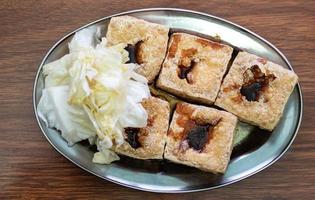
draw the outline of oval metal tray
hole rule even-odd
[[[43,87],[43,81],[42,66],[46,63],[56,60],[68,52],[67,45],[76,31],[91,26],[100,26],[104,36],[111,16],[108,16],[84,26],[68,34],[56,43],[47,53],[39,67],[34,84],[33,98],[35,114],[40,128],[45,136],[54,148],[64,156],[78,166],[91,173],[97,176],[115,183],[136,189],[154,192],[176,193],[185,192],[199,191],[221,187],[236,182],[252,175],[264,169],[272,164],[282,156],[292,143],[298,131],[302,116],[302,96],[300,86],[296,86],[287,104],[282,118],[277,128],[253,149],[247,149],[245,145],[240,152],[234,152],[227,171],[224,175],[216,175],[180,165],[173,164],[165,161],[153,161],[149,160],[143,161],[122,157],[121,161],[113,163],[109,165],[101,165],[92,163],[93,152],[88,146],[80,143],[70,148],[57,131],[46,127],[44,123],[38,118],[36,107],[40,98]],[[181,30],[213,37],[219,36],[221,40],[226,42],[235,47],[266,58],[287,68],[292,70],[290,63],[280,51],[266,40],[254,33],[240,26],[220,18],[206,14],[187,10],[175,9],[155,8],[157,9],[150,9],[136,10],[122,13],[112,16],[129,15],[168,26],[174,30]],[[256,141],[260,140],[259,136]]]

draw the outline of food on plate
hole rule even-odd
[[[76,33],[69,44],[69,53],[59,59],[44,65],[43,70],[45,87],[37,107],[38,116],[48,127],[58,129],[70,146],[85,139],[92,145],[96,145],[98,151],[94,154],[93,163],[108,164],[119,159],[118,154],[138,159],[166,159],[179,164],[195,167],[208,172],[222,173],[226,171],[234,145],[241,145],[256,127],[272,131],[280,119],[289,97],[298,79],[295,73],[265,59],[246,52],[239,52],[229,70],[228,65],[232,57],[233,47],[186,33],[173,33],[168,41],[169,28],[129,16],[120,16],[111,18],[106,37],[101,37],[100,27],[85,28]],[[211,108],[212,103],[225,110]],[[197,103],[202,105],[189,104],[184,101]],[[247,123],[238,123],[238,118],[242,121]]]
[[[227,112],[208,107],[194,105],[186,103],[178,103],[171,122],[167,139],[164,157],[168,160],[178,163],[198,168],[205,171],[216,173],[224,173],[229,162],[233,144],[234,133],[237,123],[237,117]]]
[[[102,38],[101,42],[98,42],[99,34],[99,29],[95,28],[87,28],[76,33],[69,44],[69,53],[57,60],[43,66],[43,73],[45,76],[45,88],[37,108],[40,118],[46,123],[48,127],[55,128],[61,131],[63,137],[71,145],[85,139],[89,139],[90,143],[96,145],[99,152],[94,154],[93,162],[100,163],[109,163],[120,158],[111,150],[113,145],[119,145],[124,142],[123,133],[125,128],[130,127],[141,128],[147,126],[148,114],[141,104],[142,100],[151,96],[146,78],[133,71],[138,67],[133,63],[126,64],[128,57],[128,52],[125,50],[126,44],[122,43],[108,47],[106,38]]]
[[[172,94],[201,103],[208,104],[208,105],[213,104],[218,93],[223,76],[227,69],[227,65],[231,57],[233,50],[232,48],[226,45],[215,42],[189,34],[183,33],[174,33],[171,37],[167,53],[161,72],[157,81],[157,86],[162,89]]]
[[[273,130],[279,121],[289,97],[293,90],[298,80],[297,75],[292,71],[286,69],[279,65],[266,60],[255,55],[244,52],[240,52],[237,56],[224,80],[215,104],[216,105],[238,116],[241,120],[267,130]]]
[[[110,45],[115,45],[121,43],[125,43],[129,45],[128,48],[134,50],[130,51],[135,55],[130,55],[131,62],[135,62],[141,66],[136,69],[137,72],[147,78],[150,83],[155,79],[159,72],[166,52],[167,47],[168,37],[169,28],[159,24],[152,23],[139,19],[129,16],[120,16],[111,18],[108,28],[106,36]]]
[[[155,97],[148,97],[150,98],[142,100],[142,104],[148,114],[148,119],[147,126],[143,128],[137,128],[131,127],[125,128],[124,135],[125,140],[123,144],[112,147],[116,153],[139,159],[163,159],[163,155],[169,123],[169,118],[170,114],[169,103],[165,101]]]

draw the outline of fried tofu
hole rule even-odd
[[[167,46],[168,40],[168,36],[169,28],[159,24],[152,23],[139,19],[129,16],[120,16],[111,18],[108,28],[106,37],[108,41],[109,45],[115,45],[120,43],[124,43],[135,46],[135,60],[140,66],[136,71],[140,74],[146,77],[150,84],[155,78],[159,72],[166,53]]]
[[[148,114],[148,120],[146,128],[126,128],[124,133],[125,141],[122,145],[114,147],[113,149],[116,153],[139,159],[163,159],[163,153],[167,135],[167,131],[169,126],[169,120],[170,110],[168,102],[155,97],[151,97],[142,101],[142,105],[146,110]]]
[[[216,173],[223,173],[225,172],[229,162],[233,145],[234,134],[237,123],[237,117],[227,112],[208,107],[194,105],[186,103],[178,103],[175,110],[168,133],[165,151],[164,154],[164,158],[173,162],[198,168],[205,171]]]
[[[170,93],[189,100],[210,105],[214,103],[218,93],[223,76],[227,70],[227,66],[232,54],[233,49],[229,46],[215,42],[192,35],[184,33],[174,33],[171,37],[167,53],[167,55],[163,64],[161,72],[157,81],[157,86],[162,89]]]
[[[266,60],[255,55],[244,52],[240,52],[237,56],[224,80],[215,104],[216,105],[238,116],[243,121],[258,126],[263,129],[271,131],[275,128],[281,117],[284,109],[289,97],[293,90],[298,80],[297,76],[294,72],[284,68],[279,65]]]

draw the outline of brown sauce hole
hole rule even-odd
[[[125,140],[129,143],[132,148],[136,149],[142,146],[141,145],[141,144],[139,140],[139,134],[140,130],[141,129],[137,128],[127,127],[129,128],[125,128]]]
[[[197,63],[195,61],[191,61],[191,64],[188,66],[187,67],[182,65],[179,65],[177,69],[177,73],[179,78],[182,79],[186,79],[187,83],[189,84],[193,84],[194,82],[194,81],[193,77],[192,72]]]
[[[209,123],[204,124],[200,124],[196,123],[195,126],[190,129],[186,135],[185,141],[187,141],[188,145],[189,148],[193,148],[195,150],[199,152],[203,151],[206,145],[213,137],[213,125]]]
[[[213,130],[215,126],[219,123],[220,119],[211,121],[212,122],[206,123],[201,123],[191,118],[191,116],[195,109],[194,109],[187,105],[183,103],[178,103],[176,109],[177,114],[178,112],[178,117],[176,121],[177,125],[183,128],[183,132],[174,132],[174,131],[170,129],[169,133],[175,140],[179,140],[183,142],[185,141],[189,144],[189,148],[192,148],[200,152],[203,151],[204,147],[208,144],[213,137]],[[207,131],[205,132],[199,132],[201,131]]]
[[[140,65],[140,64],[144,63],[142,54],[143,50],[142,51],[144,42],[143,41],[139,41],[134,45],[128,44],[126,48],[125,46],[125,50],[128,51],[129,55],[129,61],[126,63],[136,63]]]
[[[243,75],[244,83],[240,90],[240,94],[244,96],[249,101],[258,101],[261,95],[268,89],[270,82],[274,80],[276,77],[272,74],[265,75],[260,69],[258,65],[253,65],[245,71]]]
[[[197,52],[197,49],[193,48],[188,48],[190,49],[184,49],[181,51],[181,55],[179,63],[177,70],[178,77],[181,79],[186,79],[186,81],[190,84],[194,83],[193,82],[193,77],[191,73],[196,63],[193,59],[193,58]]]

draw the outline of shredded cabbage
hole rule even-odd
[[[73,145],[73,144],[82,140],[94,138],[96,136],[94,128],[87,115],[82,108],[78,106],[70,105],[67,102],[67,95],[69,91],[69,86],[56,86],[54,87],[45,88],[42,92],[42,96],[40,100],[37,108],[39,117],[45,122],[48,127],[55,128],[61,131],[62,137],[66,139],[69,145]]]
[[[43,74],[46,76],[45,81],[45,87],[49,88],[50,87],[62,85],[68,85],[70,81],[68,71],[69,69],[72,65],[72,57],[69,53],[61,58],[48,64],[44,65],[43,70]]]
[[[45,65],[43,69],[45,76],[45,90],[63,85],[67,85],[67,94],[63,94],[67,99],[67,103],[69,107],[79,109],[86,114],[84,120],[88,121],[97,136],[96,142],[99,152],[94,155],[93,162],[106,164],[120,158],[111,150],[112,145],[119,145],[124,142],[123,129],[127,127],[145,127],[147,122],[147,113],[141,104],[142,98],[148,98],[150,94],[146,78],[133,71],[137,68],[137,64],[125,64],[129,59],[127,50],[125,50],[126,44],[119,44],[114,46],[108,47],[106,38],[102,38],[101,42],[97,44],[100,33],[99,29],[95,28],[88,28],[82,30],[75,34],[69,45],[69,53],[60,59]],[[79,136],[80,130],[75,131],[70,134],[66,133],[67,129],[60,129],[64,138],[70,143],[76,142],[83,138]],[[50,104],[49,100],[45,101],[45,97],[43,94],[40,104]],[[41,115],[44,120],[50,116],[43,114],[49,111],[43,110]],[[54,124],[52,119],[50,125],[59,128]],[[53,109],[63,109],[54,107]],[[53,116],[57,118],[60,116]],[[69,114],[67,116],[73,116]]]

